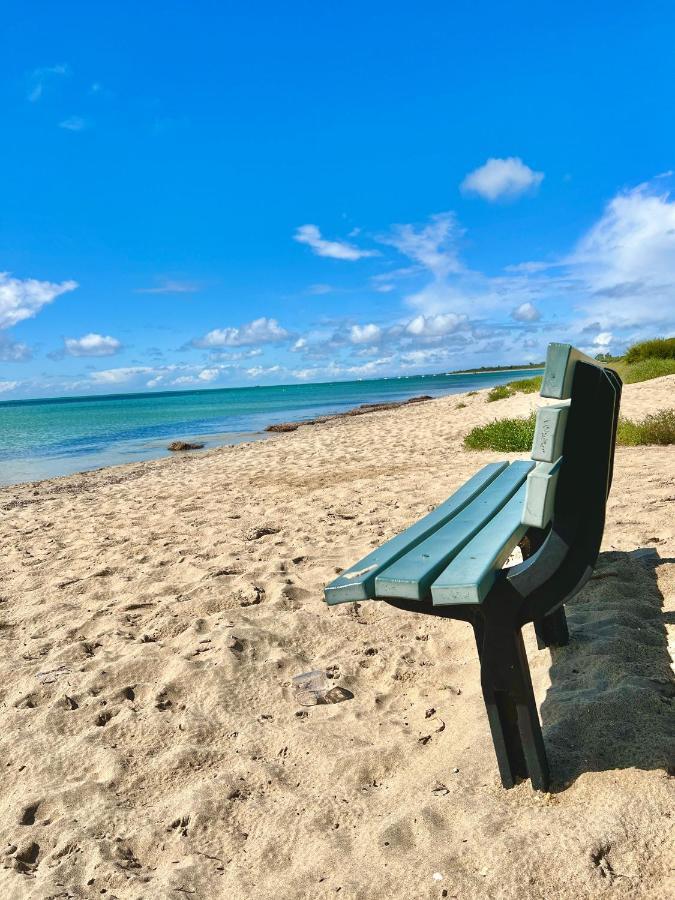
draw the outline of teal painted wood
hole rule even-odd
[[[475,498],[509,466],[507,462],[488,464],[461,487],[447,500],[434,510],[406,530],[380,546],[342,574],[325,588],[325,600],[329,605],[375,598],[375,577],[386,567],[398,559],[409,550],[447,522]]]
[[[521,523],[521,515],[527,486],[523,485],[492,519],[455,557],[431,585],[432,604],[439,606],[458,604],[481,604],[496,579],[496,575],[528,528]]]
[[[375,591],[377,597],[397,597],[419,600],[429,600],[431,584],[447,564],[502,507],[519,488],[535,465],[533,461],[516,461],[506,469],[467,506],[452,519],[375,577]]]
[[[569,411],[569,401],[537,409],[535,430],[531,454],[532,459],[542,462],[555,462],[562,454],[565,430]]]
[[[552,343],[548,345],[547,352],[546,366],[540,393],[542,397],[564,400],[570,398],[575,365],[580,361],[601,367],[600,363],[568,344]]]
[[[545,462],[537,463],[533,471],[527,476],[525,500],[522,510],[522,523],[527,526],[539,528],[544,528],[552,519],[558,476],[562,461],[562,457],[553,463]]]
[[[520,520],[526,489],[523,484],[509,501],[497,514],[457,555],[431,586],[431,598],[435,606],[448,606],[455,603],[482,603],[495,581],[497,574],[527,530]]]

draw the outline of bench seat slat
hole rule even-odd
[[[379,547],[344,572],[325,588],[325,599],[329,605],[375,598],[375,581],[377,574],[431,534],[435,530],[445,524],[491,484],[509,465],[505,462],[488,464],[461,487],[447,500],[434,510],[407,529]]]
[[[375,580],[376,596],[420,600],[430,600],[430,588],[432,583],[448,563],[495,515],[522,485],[535,463],[531,461],[516,461],[501,473],[497,478],[455,517],[384,570]]]
[[[431,591],[433,605],[440,606],[458,604],[480,604],[494,583],[497,573],[527,530],[527,526],[522,524],[521,518],[527,486],[523,485],[494,517],[458,554],[432,584]]]

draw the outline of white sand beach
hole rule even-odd
[[[525,636],[553,778],[551,793],[536,793],[527,781],[508,791],[501,788],[480,690],[478,662],[470,626],[402,612],[378,603],[326,608],[322,588],[338,572],[443,500],[482,465],[504,455],[463,451],[462,439],[471,426],[501,416],[526,414],[539,402],[532,394],[487,404],[484,391],[306,427],[269,440],[0,489],[1,790],[0,898],[336,898],[354,900],[432,898],[672,898],[675,894],[672,660],[675,625],[675,452],[672,447],[619,448],[602,552],[593,579],[567,609],[572,641],[562,650],[538,651],[531,627]],[[354,698],[334,705],[300,707],[291,688],[294,674],[328,667]],[[636,417],[673,405],[675,375],[625,387],[623,414]]]

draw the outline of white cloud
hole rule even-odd
[[[419,315],[413,319],[407,324],[406,329],[408,333],[417,337],[436,337],[448,335],[464,327],[467,322],[467,316],[453,313],[448,313],[428,316]]]
[[[288,331],[279,325],[278,321],[273,318],[261,317],[238,328],[234,327],[212,330],[202,337],[193,341],[191,345],[201,348],[236,347],[253,344],[270,343],[285,340],[290,336]]]
[[[579,306],[607,330],[609,325],[616,328],[639,323],[672,331],[675,323],[675,201],[661,183],[653,182],[619,194],[608,203],[600,219],[582,238],[566,262],[572,272],[584,283],[587,294]]]
[[[528,191],[537,190],[544,177],[544,173],[535,171],[528,166],[519,157],[502,158],[491,158],[482,166],[474,170],[465,177],[460,186],[462,191],[477,193],[485,199],[492,201],[504,198],[513,198]]]
[[[209,361],[224,363],[228,367],[237,362],[248,359],[260,356],[263,352],[262,348],[257,347],[244,350],[231,352],[223,351],[212,351],[209,355]]]
[[[613,338],[613,334],[610,332],[601,332],[595,337],[594,341],[594,345],[603,349],[608,348],[612,344]]]
[[[208,368],[201,371],[198,375],[198,379],[204,382],[209,382],[214,380],[221,374],[221,370],[218,368]]]
[[[262,366],[258,366],[252,367],[246,370],[247,376],[251,378],[257,378],[262,375],[268,375],[281,373],[283,370],[280,365],[273,365],[268,367]]]
[[[7,362],[20,362],[28,360],[32,357],[32,352],[29,346],[24,343],[11,341],[0,333],[0,361]]]
[[[140,376],[153,374],[153,368],[145,366],[135,366],[133,367],[122,367],[113,369],[96,371],[91,374],[91,380],[98,384],[120,384],[129,382]]]
[[[87,124],[85,120],[82,117],[73,115],[59,122],[59,127],[65,130],[76,132],[82,131],[86,128]]]
[[[194,293],[199,290],[199,286],[193,282],[168,279],[162,279],[158,285],[148,288],[139,288],[135,290],[136,293],[149,294],[167,294]]]
[[[465,231],[459,227],[454,212],[444,212],[432,216],[428,224],[418,227],[408,224],[394,226],[391,234],[381,238],[382,242],[393,246],[401,253],[431,272],[436,278],[441,279],[452,273],[460,273],[463,268],[459,260],[457,243]],[[410,269],[403,269],[401,273],[410,274]]]
[[[350,339],[352,343],[360,344],[365,343],[374,343],[378,341],[382,334],[381,328],[373,323],[362,325],[353,325],[350,330]]]
[[[298,352],[303,350],[308,347],[308,340],[304,337],[299,337],[295,342],[291,348],[292,352]]]
[[[50,67],[44,67],[35,69],[29,76],[29,87],[27,97],[28,101],[34,103],[41,99],[48,84],[61,77],[69,75],[70,71],[66,64],[61,64]]]
[[[36,315],[42,307],[50,303],[61,294],[71,291],[78,287],[77,282],[70,280],[59,283],[48,282],[35,279],[19,279],[11,277],[8,272],[0,272],[0,328],[7,328]]]
[[[297,242],[308,245],[316,255],[336,259],[354,261],[364,258],[378,256],[378,251],[361,249],[347,242],[341,241],[332,241],[322,238],[320,230],[315,224],[307,224],[299,227],[296,231],[294,238]]]
[[[120,351],[122,347],[121,342],[112,336],[106,336],[95,333],[89,333],[80,338],[65,338],[65,345],[66,351],[70,356],[81,357],[101,357],[114,355]]]
[[[0,393],[9,392],[13,390],[18,386],[19,382],[15,381],[0,381]]]
[[[512,318],[517,321],[529,323],[537,321],[541,318],[541,314],[534,304],[528,301],[521,304],[512,311],[511,314]]]

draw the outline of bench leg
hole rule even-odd
[[[563,604],[551,613],[534,623],[538,648],[543,649],[547,647],[561,647],[569,644],[569,634],[565,612]]]
[[[522,635],[519,628],[492,629],[477,621],[474,626],[481,664],[481,684],[502,783],[505,788],[513,787],[517,779],[530,777],[534,789],[547,790],[549,781],[549,770]]]

